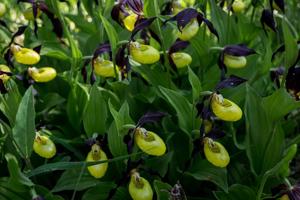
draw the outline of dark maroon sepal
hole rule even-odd
[[[141,18],[136,21],[135,26],[135,27],[132,32],[131,36],[131,40],[134,40],[134,37],[138,32],[147,28],[151,25],[156,18],[157,17],[153,17],[151,18]]]
[[[239,45],[231,45],[225,46],[223,52],[226,54],[234,56],[246,56],[257,53],[252,49],[248,48],[246,45],[242,44],[237,44]]]
[[[260,21],[262,25],[265,32],[266,32],[265,26],[267,26],[273,30],[275,32],[277,32],[276,28],[276,24],[273,14],[272,10],[266,9],[264,9],[262,13],[262,15]]]
[[[1,94],[5,94],[8,93],[7,89],[6,89],[4,84],[1,78],[0,80],[0,92]]]
[[[227,78],[226,78],[217,84],[216,89],[216,91],[227,88],[233,88],[238,86],[243,83],[247,81],[246,79],[233,75],[231,75]]]
[[[136,127],[140,127],[144,125],[146,123],[152,123],[160,121],[161,119],[167,115],[167,113],[162,112],[158,111],[156,112],[148,112],[141,117],[138,122],[136,126]]]

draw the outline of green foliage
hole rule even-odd
[[[159,51],[160,61],[147,66],[134,61],[130,53],[131,32],[127,30],[123,20],[128,14],[139,13],[139,8],[131,9],[129,4],[125,6],[127,13],[118,13],[119,23],[113,19],[111,11],[118,1],[110,0],[79,0],[59,1],[55,0],[35,1],[43,11],[39,19],[28,21],[22,15],[27,8],[32,7],[31,3],[2,0],[6,7],[6,12],[0,18],[0,65],[7,65],[11,62],[9,80],[5,80],[6,73],[0,72],[0,200],[25,200],[35,198],[39,195],[48,200],[80,199],[85,200],[131,200],[128,190],[129,179],[133,171],[137,170],[141,176],[149,181],[154,194],[154,199],[162,200],[175,199],[174,192],[180,185],[182,199],[201,200],[247,200],[276,199],[280,193],[273,194],[271,190],[280,184],[295,185],[300,175],[293,172],[299,158],[298,149],[300,125],[300,97],[292,96],[287,84],[287,73],[291,66],[299,67],[299,7],[296,1],[285,1],[285,12],[273,11],[277,32],[262,27],[260,21],[262,10],[270,8],[269,1],[244,0],[245,10],[237,13],[228,10],[232,1],[226,0],[224,6],[220,0],[196,0],[192,8],[199,12],[198,19],[202,22],[195,37],[189,40],[187,47],[177,50],[189,54],[192,58],[191,65],[178,69],[173,65],[170,54],[178,36],[178,23],[189,19],[189,14],[184,14],[184,19],[172,20],[176,9],[185,8],[192,0],[144,0],[135,27],[148,26],[134,37],[135,41],[154,47]],[[247,64],[243,69],[226,68],[225,77],[221,77],[222,54],[236,44],[243,44],[256,52],[246,56]],[[236,122],[223,121],[217,118],[211,107],[215,92],[241,107],[242,118]],[[229,165],[223,168],[215,166],[206,159],[203,150],[203,137],[210,137],[222,144],[228,152],[230,159]],[[146,142],[153,142],[147,131],[155,132],[166,144],[166,153],[161,156],[152,156],[140,151],[135,140],[136,128],[145,128],[140,133]],[[14,54],[6,54],[12,44],[33,49],[41,45],[39,62],[29,66],[18,63]],[[53,158],[45,159],[32,152],[34,141],[42,145],[48,144],[36,137],[36,132],[48,137],[56,146],[57,152]],[[54,67],[57,73],[55,79],[48,82],[33,82],[28,71],[28,67],[47,67]],[[100,61],[112,60],[115,78],[94,75],[93,64],[97,56]],[[94,178],[87,170],[88,166],[108,163],[108,169],[101,179]],[[225,78],[236,76],[248,80],[240,86],[233,87],[237,82],[227,82],[224,88],[216,92],[216,86]],[[95,142],[105,154],[108,160],[99,161],[98,148],[92,151],[93,162],[86,162],[87,156]],[[27,24],[27,29],[12,40],[19,27]],[[226,111],[231,105],[222,103],[220,98],[220,110]],[[215,153],[219,153],[212,140],[208,147]],[[143,21],[151,17],[156,17],[150,25]],[[295,81],[294,93],[300,92],[300,88]],[[243,50],[235,49],[233,54],[243,54]],[[217,31],[219,38],[211,33],[212,27]],[[295,79],[300,81],[299,73],[295,73]],[[128,0],[133,2],[136,6],[140,0]],[[110,48],[103,48],[102,44],[109,44]],[[168,6],[172,7],[168,14]]]

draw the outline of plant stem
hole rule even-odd
[[[295,37],[298,38],[298,34],[297,31],[290,21],[289,21],[287,17],[276,12],[274,12],[274,16],[275,16],[285,21],[291,29]]]
[[[161,44],[164,56],[164,62],[166,63],[168,62],[168,58],[165,45],[164,39],[160,25],[158,20],[156,20],[156,24],[158,29],[159,35],[162,45]],[[158,4],[158,0],[154,0],[155,14],[156,17],[159,18],[159,12],[158,14],[159,9]],[[171,82],[170,67],[167,63],[166,65],[167,65],[166,67],[167,73],[169,77],[169,86],[171,86]]]
[[[85,163],[82,167],[81,171],[76,182],[72,196],[71,200],[74,200],[76,195],[77,188],[82,177],[85,169],[86,168],[86,164]]]
[[[209,51],[217,50],[215,51],[223,51],[224,49],[225,48],[221,47],[215,46],[217,47],[211,47],[210,46]]]

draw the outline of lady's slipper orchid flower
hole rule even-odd
[[[212,33],[218,37],[218,34],[216,30],[211,22],[205,18],[203,14],[192,8],[188,8],[178,13],[178,14],[164,22],[165,23],[169,21],[177,21],[178,33],[179,40],[180,39],[184,41],[187,41],[193,38],[197,33],[202,22],[204,22],[208,27],[211,33]]]

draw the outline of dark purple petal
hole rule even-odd
[[[140,31],[144,29],[149,27],[156,18],[157,17],[154,17],[150,18],[141,18],[136,21],[135,26],[133,32],[132,30],[131,40],[133,40],[134,36]]]
[[[63,28],[61,23],[57,17],[50,11],[48,7],[45,3],[41,2],[39,5],[40,10],[45,13],[50,20],[52,24],[53,28],[53,32],[55,33],[57,37],[61,38],[63,35]]]
[[[271,60],[273,61],[274,60],[276,55],[279,53],[281,53],[285,51],[285,45],[284,44],[282,45],[276,49],[274,53],[273,52]]]
[[[4,74],[8,76],[12,76],[13,74],[11,72],[7,72],[3,71],[0,70],[0,75],[3,75]]]
[[[8,92],[4,85],[3,81],[2,80],[1,78],[0,81],[0,93],[2,94],[6,94]]]
[[[126,4],[135,14],[140,15],[143,13],[143,2],[140,0],[127,0],[126,3]]]
[[[180,30],[186,26],[191,20],[197,18],[199,15],[198,11],[195,9],[191,8],[187,8],[180,12],[175,16],[174,15],[174,20],[178,21],[177,22],[177,25],[179,29]]]
[[[171,15],[172,13],[172,2],[167,2],[163,4],[162,7],[161,11],[161,15]]]
[[[210,32],[214,34],[218,39],[219,41],[219,36],[216,29],[215,29],[213,25],[210,21],[203,17],[204,18],[202,18],[204,23],[209,27],[207,28],[211,31]],[[199,24],[200,26],[200,23]]]
[[[149,28],[148,30],[152,38],[154,38],[161,46],[162,44],[162,43],[159,36],[151,29]]]
[[[38,53],[40,53],[40,52],[42,45],[39,45],[35,47],[34,46],[33,50]]]
[[[225,46],[224,50],[222,51],[226,54],[234,56],[246,56],[257,53],[252,49],[248,48],[246,45],[242,44],[237,44],[239,45],[231,45]]]
[[[203,102],[198,102],[196,105],[197,112],[197,116],[198,118],[201,114],[204,108],[204,102],[202,101]]]
[[[17,3],[23,2],[26,3],[33,3],[35,1],[33,0],[18,0]]]
[[[91,59],[86,59],[88,60],[85,60],[84,64],[81,70],[81,73],[84,83],[87,83],[87,72],[86,67],[91,61]]]
[[[300,67],[299,67],[294,66],[289,68],[288,73],[286,79],[286,88],[298,101],[300,98]]]
[[[260,20],[263,27],[266,33],[265,25],[272,29],[275,33],[276,31],[276,25],[273,14],[272,10],[264,9],[262,13],[262,15]]]
[[[8,49],[4,55],[4,58],[8,66],[12,67],[13,69],[14,67],[12,60],[13,55],[10,49]]]
[[[221,89],[228,88],[232,88],[236,87],[241,84],[247,81],[247,80],[240,77],[234,75],[230,75],[229,78],[227,78],[218,83],[218,86],[217,84],[216,89],[217,91]]]
[[[283,74],[284,76],[285,71],[285,67],[281,67],[283,66],[273,69],[270,70],[270,77],[273,83],[275,83],[278,88],[280,87],[280,78]]]
[[[186,41],[177,40],[170,48],[168,53],[171,54],[175,52],[177,52],[184,49],[188,47],[189,43],[190,42]]]
[[[219,79],[223,80],[225,79],[225,75],[227,72],[227,68],[225,64],[224,63],[224,52],[221,52],[218,59],[218,64],[219,68],[221,71],[221,78]]]
[[[25,25],[23,26],[18,27],[17,33],[16,31],[11,38],[11,40],[8,46],[8,47],[12,46],[10,45],[13,44],[15,37],[22,35],[25,31],[28,26]]]
[[[167,114],[163,112],[159,112],[160,111],[156,112],[148,112],[140,118],[136,126],[139,127],[143,126],[146,123],[152,123],[160,121],[161,119],[167,115]]]
[[[225,136],[226,134],[225,132],[219,129],[216,128],[212,129],[209,133],[208,132],[205,136],[210,138],[214,140],[220,139],[221,138]]]
[[[149,28],[141,30],[140,34],[140,38],[143,39],[144,43],[145,44],[149,44],[150,42],[151,37],[157,41],[160,45],[162,44],[161,41],[159,37],[152,29]]]
[[[109,43],[103,43],[105,44],[100,44],[98,48],[97,47],[93,54],[93,60],[97,58],[99,56],[105,53],[109,53],[110,59],[111,61],[112,59],[112,54],[111,47]]]
[[[275,3],[280,9],[284,14],[285,6],[284,0],[270,0],[270,5],[273,11],[273,8],[274,10],[273,3]]]
[[[123,16],[130,15],[126,12],[124,12],[123,5],[121,4],[117,4],[112,8],[111,15],[112,19],[118,23],[119,25],[123,26],[123,23],[121,19],[120,18],[120,13],[122,13],[125,15]]]
[[[90,76],[90,82],[92,86],[96,81],[96,77],[94,71],[94,70],[93,68]]]
[[[117,66],[122,67],[126,65],[128,58],[126,55],[127,44],[123,45],[118,49],[118,50],[116,54],[116,60],[115,58]]]

